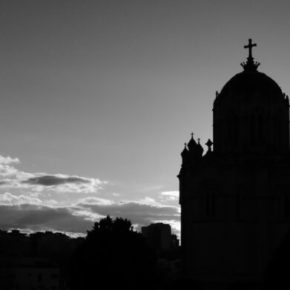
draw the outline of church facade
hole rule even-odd
[[[289,124],[289,100],[277,83],[265,74],[258,71],[259,63],[255,61],[252,55],[252,48],[256,45],[250,40],[245,48],[249,49],[249,55],[246,61],[241,64],[244,70],[230,79],[216,96],[213,106],[213,143],[210,139],[206,144],[209,148],[205,154],[201,145],[192,136],[182,152],[182,166],[179,174],[181,215],[181,238],[185,276],[202,284],[205,289],[239,289],[236,285],[243,285],[245,289],[260,289],[263,282],[263,275],[276,250],[289,230],[290,222],[290,177]]]

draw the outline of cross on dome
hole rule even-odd
[[[244,48],[249,50],[249,55],[246,62],[241,63],[241,64],[245,71],[257,71],[257,69],[260,64],[259,62],[254,61],[254,59],[252,55],[252,51],[253,47],[255,47],[258,45],[255,43],[253,43],[251,38],[248,39],[248,44],[243,46],[245,47]]]
[[[257,47],[257,44],[256,43],[252,43],[252,39],[250,38],[248,41],[248,45],[245,45],[244,47],[245,49],[249,49],[249,57],[247,58],[252,58],[252,49],[253,47]]]

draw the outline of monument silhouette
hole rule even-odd
[[[183,266],[185,278],[197,281],[206,289],[262,289],[266,270],[288,233],[290,224],[290,177],[289,122],[289,100],[277,83],[264,73],[258,71],[259,63],[254,60],[252,50],[255,45],[250,38],[248,45],[244,46],[249,52],[247,60],[242,63],[243,71],[232,77],[216,95],[213,106],[213,142],[209,139],[206,144],[208,148],[205,154],[199,140],[195,140],[193,134],[182,152],[182,166],[179,174],[181,215],[181,240],[183,256]]]

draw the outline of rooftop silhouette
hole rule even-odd
[[[265,273],[277,265],[278,258],[273,260],[285,236],[289,232],[290,220],[290,192],[289,108],[289,100],[277,83],[265,74],[257,70],[259,63],[254,60],[252,51],[257,45],[250,38],[248,44],[243,47],[249,50],[247,60],[241,64],[244,70],[231,78],[216,95],[213,107],[213,141],[207,140],[208,151],[204,154],[193,137],[182,152],[182,166],[179,174],[182,233],[181,238],[185,278],[199,283],[206,289],[263,289]]]

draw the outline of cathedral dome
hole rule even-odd
[[[215,103],[217,105],[221,102],[228,102],[239,105],[243,102],[249,103],[256,102],[261,102],[270,104],[283,101],[284,97],[281,89],[275,81],[265,74],[258,71],[245,70],[242,72],[237,74],[228,81],[224,86],[221,91],[217,96]]]
[[[249,51],[249,55],[246,61],[241,64],[245,70],[233,76],[224,86],[220,92],[216,94],[213,111],[214,127],[214,150],[217,152],[234,153],[244,154],[246,152],[254,153],[277,152],[286,152],[289,147],[289,99],[282,91],[280,87],[275,81],[265,74],[257,70],[259,63],[255,61],[252,55],[252,48],[257,44],[253,44],[251,39],[249,39],[249,44],[245,46]]]

